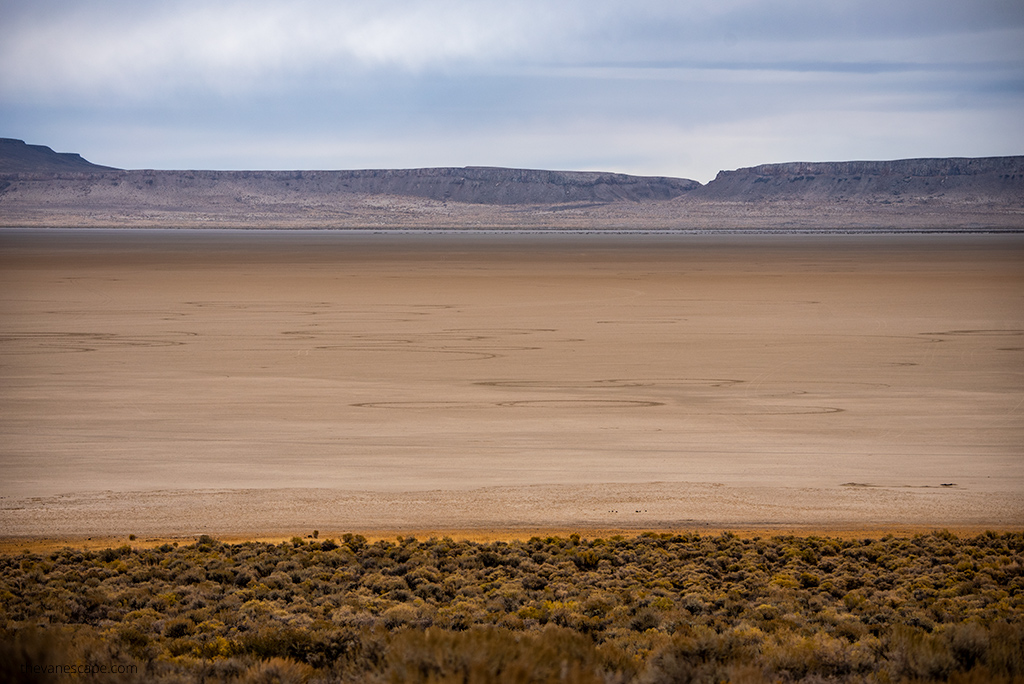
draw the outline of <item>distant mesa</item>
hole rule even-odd
[[[506,205],[633,201],[668,200],[700,187],[697,181],[676,178],[635,176],[615,173],[539,170],[473,166],[461,168],[442,168],[293,172],[291,176],[299,180],[316,180],[321,183],[335,181],[340,191],[359,192],[375,195],[394,195],[464,203]]]
[[[377,169],[366,170],[240,171],[151,170],[125,171],[88,162],[77,154],[54,152],[50,147],[27,144],[20,140],[4,138],[0,140],[0,175],[23,174],[60,176],[69,173],[101,173],[118,172],[121,178],[133,183],[141,175],[144,184],[155,190],[161,187],[186,185],[207,189],[213,184],[231,186],[232,192],[245,184],[264,191],[269,184],[294,190],[303,189],[316,193],[357,193],[403,196],[464,203],[504,205],[664,200],[671,199],[701,186],[697,181],[676,178],[635,176],[615,173],[536,170],[473,166],[461,168]]]
[[[0,174],[19,173],[44,173],[113,171],[118,169],[91,163],[75,153],[57,153],[49,147],[41,145],[30,145],[21,140],[8,138],[0,138]]]
[[[257,171],[175,170],[122,170],[89,162],[77,154],[56,152],[48,147],[0,137],[0,226],[324,227],[493,227],[693,229],[852,230],[1024,230],[1024,156],[766,164],[722,172],[708,184],[681,178],[598,172],[539,170],[480,166],[404,169]]]
[[[696,200],[722,201],[809,200],[839,201],[860,198],[941,197],[947,194],[989,196],[1024,201],[1024,156],[917,159],[889,161],[809,162],[768,164],[722,172],[706,185],[690,179],[597,172],[539,170],[478,166],[443,168],[291,171],[126,171],[89,162],[77,154],[54,152],[51,148],[0,137],[0,174],[118,174],[115,178],[142,183],[153,190],[183,184],[207,190],[213,185],[231,186],[232,192],[245,185],[263,190],[271,186],[322,193],[357,193],[414,197],[446,202],[499,205],[565,205],[571,209],[582,203],[642,202],[674,199],[683,196]]]
[[[898,160],[767,164],[730,171],[721,171],[715,179],[700,189],[699,196],[703,199],[745,201],[771,199],[838,200],[870,196],[897,199],[903,197],[936,197],[971,194],[979,196],[1024,198],[1024,156],[976,158],[931,158]]]

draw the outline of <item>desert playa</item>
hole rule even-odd
[[[247,535],[358,531],[532,530],[1020,528],[1024,523],[1024,238],[1019,235],[747,235],[306,231],[4,230],[0,239],[0,535],[8,538],[143,535]]]

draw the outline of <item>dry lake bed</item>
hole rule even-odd
[[[152,230],[4,230],[0,243],[0,536],[258,534],[313,530],[698,529],[703,527],[863,529],[1021,527],[1024,523],[1024,235],[650,235]]]

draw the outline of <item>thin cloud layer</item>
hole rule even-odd
[[[709,178],[720,168],[771,160],[1009,154],[1024,152],[1024,6],[1015,0],[849,1],[778,0],[523,2],[386,0],[379,2],[89,2],[5,2],[0,44],[0,134],[82,153],[98,162],[129,167],[334,168],[484,164],[609,170]]]
[[[57,96],[67,91],[87,96],[159,97],[159,87],[236,92],[260,87],[261,80],[330,75],[342,79],[351,69],[391,68],[414,72],[456,61],[494,58],[513,49],[518,31],[502,30],[523,22],[522,13],[471,3],[465,9],[453,2],[429,6],[424,3],[228,3],[212,6],[202,3],[174,2],[136,5],[82,5],[51,14],[31,13],[6,28],[3,48],[3,88],[30,96]]]

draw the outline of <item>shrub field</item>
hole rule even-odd
[[[817,537],[741,538],[731,534],[717,536],[646,534],[634,538],[582,539],[577,535],[492,543],[408,538],[370,543],[358,534],[338,539],[228,545],[207,537],[186,545],[0,556],[0,681],[291,682],[556,682],[647,683],[670,682],[1024,682],[1024,533],[989,533],[968,539],[938,532],[910,537],[852,540]]]

